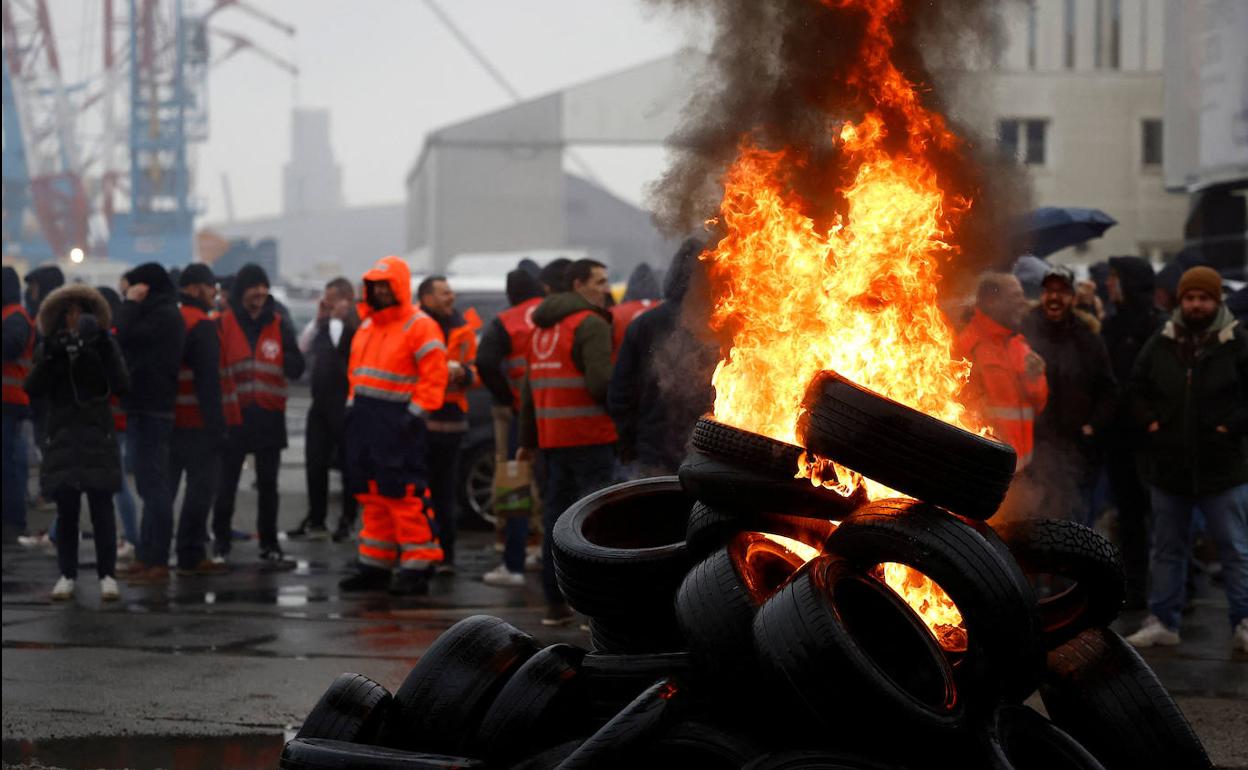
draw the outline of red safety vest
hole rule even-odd
[[[3,320],[7,321],[10,316],[16,313],[25,318],[30,327],[23,351],[18,360],[3,363],[3,403],[17,405],[30,405],[29,397],[24,388],[24,383],[32,368],[35,336],[34,325],[25,309],[18,302],[3,307]]]
[[[175,402],[175,427],[183,429],[201,429],[205,426],[194,385],[194,372],[184,363],[179,367],[178,380],[178,390]],[[227,425],[241,425],[241,412],[232,377],[227,376],[223,353],[219,366],[223,409]],[[189,304],[181,304],[180,308],[185,325],[188,334],[201,321],[213,322],[213,315]],[[218,325],[214,324],[217,330],[219,342],[223,336]]]
[[[544,449],[614,443],[617,438],[614,424],[603,406],[594,400],[587,389],[584,374],[576,367],[571,355],[576,329],[593,311],[583,310],[565,317],[552,327],[535,329],[532,335],[528,358],[529,381],[536,414],[539,447]]]
[[[281,336],[281,317],[275,314],[273,319],[261,332],[253,350],[232,309],[221,315],[222,374],[232,379],[236,390],[237,403],[240,411],[252,405],[271,411],[285,411],[287,394],[287,382],[284,372],[284,353]]]
[[[659,300],[644,299],[625,302],[611,308],[613,332],[613,363],[622,344],[628,327],[637,317],[649,310],[658,306],[663,301]]]
[[[510,355],[504,362],[504,372],[513,395],[513,406],[518,412],[520,405],[520,392],[527,366],[527,354],[535,326],[532,320],[533,313],[542,301],[541,297],[527,300],[499,313],[498,317],[510,341]]]

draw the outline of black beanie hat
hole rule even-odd
[[[263,268],[253,263],[248,263],[239,268],[235,276],[231,288],[231,296],[241,300],[242,295],[249,289],[258,285],[270,286],[269,278]]]
[[[212,286],[217,285],[217,280],[211,269],[207,264],[201,263],[191,263],[182,270],[178,284],[181,289],[189,286],[202,284]]]

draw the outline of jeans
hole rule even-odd
[[[542,568],[543,590],[548,604],[558,604],[564,601],[556,580],[552,549],[553,531],[560,516],[574,503],[583,497],[614,482],[616,473],[614,443],[541,450],[547,467],[543,490],[543,515]]]
[[[1150,519],[1150,496],[1148,490],[1140,478],[1133,449],[1128,444],[1119,442],[1108,446],[1106,453],[1106,473],[1118,513],[1118,542],[1122,555],[1126,580],[1128,597],[1138,600],[1145,596],[1148,575],[1149,553],[1147,524]]]
[[[3,453],[2,457],[3,505],[2,517],[5,528],[10,528],[19,534],[25,532],[27,526],[26,509],[26,499],[28,476],[28,462],[27,449],[23,429],[24,417],[8,409],[7,404],[3,414]]]
[[[314,403],[307,416],[305,440],[305,459],[306,481],[309,503],[307,518],[308,524],[324,527],[327,519],[330,469],[336,464],[345,469],[344,432],[342,419],[334,420],[328,412]],[[350,494],[344,470],[344,484],[343,505],[339,521],[339,528],[348,528],[355,522],[357,505],[354,495]]]
[[[1178,630],[1186,595],[1186,581],[1194,529],[1192,525],[1193,509],[1198,506],[1204,515],[1208,532],[1214,541],[1222,564],[1229,606],[1229,617],[1232,627],[1248,616],[1248,483],[1214,494],[1193,497],[1173,495],[1150,486],[1153,520],[1149,609],[1169,629]]]
[[[131,490],[128,475],[133,473],[133,450],[130,444],[129,433],[118,433],[121,453],[122,466],[121,485],[119,490],[114,496],[114,504],[121,522],[126,540],[133,544],[137,545],[139,538],[139,528],[137,522],[137,510],[134,496]]]
[[[464,435],[464,431],[446,432],[429,430],[427,434],[428,442],[428,453],[429,491],[432,502],[438,537],[444,552],[444,562],[449,565],[454,563],[457,523],[458,482],[460,449]]]
[[[127,433],[130,437],[137,492],[143,503],[143,510],[137,556],[139,561],[148,566],[168,566],[173,532],[173,497],[170,469],[170,452],[174,421],[172,415],[161,415],[139,412],[127,412]]]
[[[172,487],[175,495],[184,472],[186,483],[176,534],[176,550],[180,567],[193,568],[207,557],[208,517],[214,501],[221,473],[220,442],[207,437],[200,430],[175,430],[172,438],[171,467]]]
[[[75,580],[78,574],[79,522],[82,491],[71,488],[62,488],[56,492],[57,519],[56,526],[58,530],[57,545],[58,565],[61,575]],[[117,551],[116,531],[111,492],[99,490],[85,490],[94,532],[97,573],[99,577],[114,576]]]
[[[248,452],[231,441],[226,446],[222,456],[220,479],[213,511],[214,549],[217,555],[227,556],[231,549],[231,532],[237,492],[244,462]],[[279,504],[277,481],[281,451],[281,447],[269,447],[254,451],[258,494],[257,527],[261,550],[280,550],[277,538],[277,520]]]

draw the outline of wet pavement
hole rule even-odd
[[[72,602],[52,603],[48,595],[57,575],[54,555],[5,547],[3,555],[3,762],[5,766],[86,767],[273,768],[284,736],[288,737],[338,672],[360,672],[394,690],[425,649],[444,630],[467,615],[486,613],[502,617],[547,643],[561,641],[588,646],[588,634],[575,626],[552,630],[539,624],[543,606],[538,575],[530,574],[525,588],[500,589],[484,585],[479,577],[498,563],[491,532],[462,532],[457,576],[435,579],[430,596],[410,599],[340,594],[335,584],[354,558],[352,544],[288,542],[284,545],[298,567],[285,573],[261,570],[255,541],[235,544],[231,574],[215,577],[174,577],[167,586],[131,587],[122,584],[122,601],[101,606],[90,542],[83,542],[78,594]],[[1183,646],[1146,655],[1190,719],[1220,767],[1248,767],[1248,659],[1231,657],[1224,593],[1204,585],[1185,621]],[[300,447],[294,445],[285,455],[279,483],[282,491],[281,529],[293,528],[305,513]],[[252,529],[256,498],[245,472],[235,528]],[[295,400],[290,426],[300,425],[307,400]],[[51,510],[32,512],[33,527],[47,526]],[[1122,631],[1133,628],[1141,613],[1131,613],[1119,621]]]

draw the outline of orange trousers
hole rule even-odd
[[[397,559],[400,569],[426,570],[445,559],[431,522],[434,514],[424,495],[416,495],[413,485],[408,485],[405,496],[400,498],[388,497],[378,494],[376,482],[370,481],[368,485],[369,492],[357,494],[356,498],[360,504],[363,525],[360,535],[358,554],[361,563],[385,569],[392,569]]]

